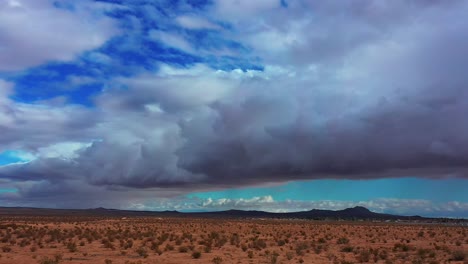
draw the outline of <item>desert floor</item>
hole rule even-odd
[[[114,264],[161,263],[360,263],[468,263],[468,227],[448,226],[432,224],[374,223],[370,222],[336,222],[293,220],[243,220],[176,218],[113,218],[108,219],[84,217],[9,217],[0,219],[0,263],[17,264],[91,263]]]

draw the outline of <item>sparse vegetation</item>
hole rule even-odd
[[[216,264],[225,263],[237,263],[238,259],[254,263],[315,263],[326,259],[331,263],[414,263],[447,263],[451,261],[467,262],[467,230],[463,227],[436,225],[424,226],[396,224],[346,222],[336,223],[296,220],[251,220],[205,219],[170,219],[136,218],[131,221],[120,221],[115,219],[85,218],[74,217],[66,218],[33,218],[22,221],[3,217],[0,221],[0,264],[15,263],[19,257],[27,258],[23,263],[31,260],[40,264],[68,263],[82,258],[84,262],[109,264],[116,263],[136,264],[141,263],[159,263],[162,258],[172,258],[176,261],[188,263],[200,259]],[[142,261],[134,258],[147,258]],[[21,224],[9,224],[14,221]]]

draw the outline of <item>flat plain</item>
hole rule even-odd
[[[11,264],[99,263],[106,264],[183,263],[333,263],[341,264],[358,263],[464,263],[468,263],[468,227],[437,224],[393,223],[375,222],[286,220],[262,219],[219,219],[205,218],[113,217],[109,218],[76,216],[64,217],[19,217],[0,217],[0,263]]]

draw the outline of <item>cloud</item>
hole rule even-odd
[[[96,117],[90,110],[81,106],[60,104],[56,105],[51,105],[46,103],[40,104],[31,104],[16,102],[10,98],[14,94],[12,83],[0,80],[0,125],[2,132],[2,136],[0,139],[0,151],[5,150],[21,150],[25,152],[37,152],[41,148],[46,148],[55,144],[61,144],[66,142],[75,140],[79,141],[83,140],[90,141],[96,138],[91,134],[84,133],[87,129],[95,125]]]
[[[302,65],[317,64],[334,67],[346,61],[352,53],[369,48],[385,48],[385,43],[389,43],[405,45],[412,43],[412,40],[423,41],[420,35],[442,34],[449,33],[452,23],[447,21],[456,20],[466,7],[461,1],[448,2],[432,1],[415,1],[397,0],[390,3],[365,0],[354,3],[345,3],[338,1],[323,1],[309,0],[307,1],[292,1],[285,7],[281,7],[280,1],[259,1],[251,6],[243,1],[232,9],[249,15],[243,16],[231,11],[230,14],[236,18],[243,18],[232,21],[238,31],[238,39],[244,43],[250,44],[256,54],[260,56],[264,62],[269,63]],[[217,1],[215,5],[217,9],[231,10],[224,7],[234,3],[234,1]],[[456,27],[465,27],[464,23],[454,23],[458,25],[451,29],[457,31]],[[222,12],[218,17],[231,17]],[[387,55],[376,50],[375,54]],[[219,15],[215,10],[214,15]],[[431,45],[429,41],[425,43]]]
[[[0,150],[21,150],[38,158],[28,163],[0,168],[0,176],[23,188],[17,195],[31,201],[49,188],[54,191],[83,188],[85,194],[111,189],[106,195],[119,195],[113,188],[123,188],[133,194],[140,190],[159,190],[151,195],[161,196],[164,191],[180,194],[197,190],[306,179],[331,178],[363,179],[410,176],[443,178],[448,177],[468,178],[468,124],[465,119],[468,109],[466,83],[468,24],[462,19],[468,7],[466,2],[403,1],[379,2],[364,0],[354,5],[340,1],[295,1],[285,7],[278,1],[242,1],[227,15],[234,1],[215,1],[209,8],[193,12],[197,17],[177,13],[173,24],[158,28],[147,21],[152,15],[159,18],[163,12],[150,11],[145,17],[146,24],[138,24],[138,33],[183,51],[226,59],[217,49],[199,48],[200,44],[187,31],[199,31],[201,38],[214,20],[225,26],[216,30],[217,37],[233,40],[254,58],[249,65],[263,63],[262,69],[251,70],[233,65],[226,67],[190,63],[177,65],[152,60],[152,67],[132,62],[139,70],[125,75],[105,76],[102,90],[92,98],[93,107],[46,101],[30,104],[14,100],[14,82],[0,81]],[[71,60],[80,52],[97,48],[116,33],[114,21],[87,5],[78,5],[74,11],[54,7],[46,1],[1,4],[0,17],[0,38],[5,40],[0,49],[0,71],[20,69],[53,60]],[[78,75],[64,80],[71,85],[93,82],[93,77]],[[91,51],[96,55],[112,65],[112,53],[105,49]],[[17,29],[30,28],[31,22],[38,25],[34,32]],[[130,52],[143,42],[122,47]],[[172,60],[180,53],[166,55]],[[28,43],[40,43],[30,47]]]
[[[1,1],[0,6],[0,71],[16,71],[51,61],[71,61],[84,51],[94,49],[102,45],[110,38],[118,33],[115,23],[112,19],[105,17],[99,9],[90,10],[87,1],[77,4],[72,10],[58,7],[52,1],[46,0],[30,1],[17,0],[13,1]]]
[[[184,28],[192,30],[206,29],[211,30],[216,30],[221,29],[221,27],[215,24],[204,18],[196,16],[190,15],[184,15],[176,18],[176,22],[181,26]]]
[[[261,14],[265,12],[277,9],[281,7],[281,1],[277,0],[260,0],[256,1],[240,0],[214,0],[214,12],[221,17],[230,21],[235,22],[245,19],[252,15]]]
[[[180,166],[191,171],[211,175],[212,182],[238,182],[240,177],[248,181],[254,179],[263,180],[330,177],[361,178],[413,175],[424,177],[466,176],[465,140],[455,134],[467,130],[460,114],[468,109],[462,98],[467,95],[461,89],[467,80],[459,70],[467,66],[465,62],[459,60],[466,52],[462,35],[466,33],[467,23],[452,23],[451,16],[455,21],[468,6],[462,2],[434,5],[417,2],[412,7],[398,1],[393,4],[378,6],[371,1],[363,1],[359,7],[311,0],[308,4],[315,11],[313,15],[293,6],[278,15],[257,13],[263,18],[255,31],[251,25],[242,37],[258,39],[258,43],[251,43],[267,62],[291,66],[294,78],[283,77],[264,81],[245,81],[237,90],[241,97],[232,97],[211,106],[215,113],[210,121],[194,119],[181,129],[188,139],[180,152]],[[288,34],[294,34],[296,39],[271,50],[272,45],[264,45],[288,40]],[[273,22],[284,14],[288,14],[286,26]],[[204,133],[190,134],[194,126],[207,128]],[[264,34],[277,34],[278,38],[265,40],[257,36]],[[399,18],[397,23],[388,17]],[[384,19],[375,14],[385,14]]]
[[[178,49],[188,53],[194,53],[194,50],[191,44],[180,35],[159,30],[153,30],[149,32],[149,37],[153,40],[160,41],[169,47]]]

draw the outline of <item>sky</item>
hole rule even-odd
[[[468,47],[468,1],[396,0],[329,0],[78,0],[0,0],[0,206],[24,206],[58,208],[91,208],[100,207],[140,210],[208,211],[238,209],[278,212],[310,210],[314,208],[337,210],[360,205],[377,212],[413,215],[468,218]]]

